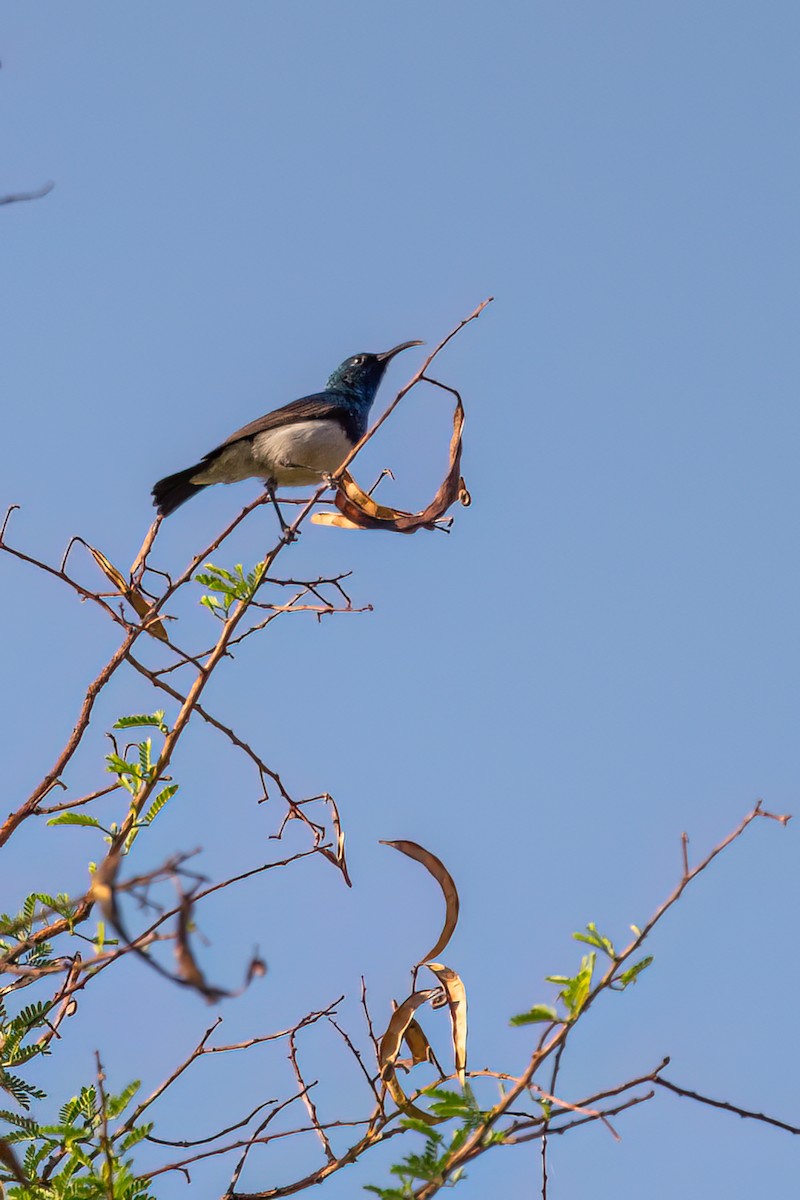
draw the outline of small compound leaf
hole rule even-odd
[[[465,987],[459,975],[449,967],[436,962],[426,962],[425,964],[435,975],[444,989],[451,1020],[455,1070],[462,1088],[465,1086],[467,1023],[467,1007]]]
[[[406,840],[390,841],[382,840],[381,844],[392,847],[423,865],[439,884],[444,896],[446,908],[445,919],[441,934],[430,951],[417,961],[423,963],[436,958],[447,946],[456,927],[459,913],[459,899],[455,884],[451,876],[439,858],[415,842]]]
[[[623,972],[618,978],[617,982],[624,988],[630,984],[636,982],[639,975],[653,963],[653,956],[647,956]]]
[[[610,959],[615,960],[617,956],[613,944],[610,939],[599,933],[594,922],[589,922],[586,927],[586,932],[576,932],[572,935],[574,939],[583,942],[603,951]]]
[[[65,813],[51,819],[46,823],[51,826],[60,825],[69,825],[88,826],[98,828],[102,828],[98,820],[92,816],[88,814],[72,812],[73,813]]]
[[[175,793],[176,793],[180,786],[176,784],[171,784],[161,790],[141,819],[141,823],[145,826],[149,826],[161,810]]]
[[[556,1011],[553,1007],[543,1004],[534,1005],[527,1013],[518,1014],[510,1018],[510,1024],[513,1026],[521,1026],[535,1023],[546,1022],[557,1022],[559,1019]]]
[[[164,720],[164,710],[158,710],[152,714],[133,714],[121,717],[114,723],[113,728],[118,729],[124,729],[136,727],[156,727],[162,734],[166,734],[170,731]]]

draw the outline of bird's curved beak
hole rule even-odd
[[[387,362],[400,352],[406,349],[425,344],[421,341],[415,340],[405,342],[398,345],[389,351],[377,354],[376,357],[379,361]]]

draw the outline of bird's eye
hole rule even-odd
[[[360,365],[364,363],[366,359],[366,355],[356,355],[352,360],[353,365]]]

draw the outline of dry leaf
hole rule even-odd
[[[406,840],[390,841],[382,840],[381,843],[394,848],[422,864],[436,880],[439,884],[445,899],[446,909],[444,926],[440,935],[432,949],[417,961],[422,963],[435,958],[443,951],[448,944],[457,924],[459,911],[459,898],[455,884],[451,876],[439,858],[415,842]]]
[[[449,967],[436,962],[426,962],[425,965],[434,973],[444,989],[451,1019],[455,1069],[461,1086],[465,1085],[467,1021],[467,1008],[465,987],[459,975]]]
[[[131,586],[117,569],[100,551],[85,543],[97,564],[112,584],[127,601],[142,620],[146,618],[152,606],[151,602],[137,589]],[[157,618],[146,625],[146,631],[154,637],[164,642],[168,642],[168,638],[163,625]]]
[[[466,507],[471,501],[460,473],[464,413],[462,401],[458,398],[454,414],[448,471],[434,498],[422,512],[412,513],[377,504],[355,481],[348,471],[342,472],[335,501],[340,513],[320,512],[312,515],[311,520],[317,524],[356,529],[380,529],[411,534],[421,528],[434,529],[451,506],[458,500]]]
[[[344,879],[348,887],[353,887],[349,876],[345,854],[345,837],[336,804],[332,796],[328,795],[325,798],[330,806],[332,823],[336,836],[336,851],[322,848],[321,853],[330,861],[341,870]]]

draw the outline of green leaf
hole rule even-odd
[[[211,611],[213,615],[218,616],[220,612],[221,607],[216,599],[207,595],[203,595],[200,600],[200,604],[206,607]]]
[[[141,1080],[134,1080],[118,1095],[109,1097],[107,1103],[107,1111],[109,1117],[114,1118],[120,1115],[125,1109],[141,1086]]]
[[[442,1135],[425,1122],[419,1119],[411,1117],[406,1117],[401,1122],[403,1127],[417,1132],[439,1144],[443,1141]]]
[[[36,1025],[42,1023],[43,1019],[50,1010],[52,1005],[46,1002],[35,1002],[22,1008],[15,1018],[10,1023],[11,1029],[21,1028],[26,1032]]]
[[[107,770],[117,775],[120,782],[133,796],[143,780],[139,765],[128,762],[116,754],[110,754],[106,756]]]
[[[266,569],[264,561],[258,563],[252,571],[245,573],[241,563],[236,564],[232,572],[211,563],[206,563],[206,571],[195,575],[194,580],[218,595],[216,597],[206,596],[202,597],[200,602],[216,615],[227,614],[232,604],[236,601],[244,603],[250,600],[260,585]]]
[[[46,1095],[43,1091],[28,1084],[23,1080],[0,1068],[0,1087],[11,1094],[20,1106],[29,1111],[31,1099],[44,1099]]]
[[[547,976],[547,981],[561,986],[559,997],[563,1002],[568,1011],[571,1020],[575,1020],[582,1010],[590,991],[597,953],[593,952],[581,959],[581,966],[575,977],[557,976]]]
[[[521,1026],[535,1023],[546,1022],[557,1022],[559,1019],[555,1008],[542,1004],[538,1004],[533,1006],[528,1012],[512,1016],[509,1023],[513,1026]]]
[[[48,820],[47,824],[50,826],[63,825],[72,825],[99,828],[103,828],[97,819],[88,814],[73,812],[68,812]]]
[[[153,1122],[136,1127],[128,1133],[127,1133],[120,1143],[118,1148],[120,1153],[124,1152],[136,1145],[150,1134],[153,1128]]]
[[[118,729],[125,729],[144,726],[157,728],[161,732],[166,734],[170,731],[164,720],[164,710],[158,710],[152,714],[135,714],[121,717],[114,723],[113,728]]]
[[[98,1113],[97,1093],[93,1084],[82,1088],[77,1098],[78,1110],[89,1120],[93,1119]]]
[[[573,932],[573,938],[580,941],[591,945],[603,951],[607,956],[615,961],[617,956],[613,944],[610,939],[599,933],[594,922],[589,922],[586,927],[587,933]]]
[[[179,785],[174,784],[166,787],[157,795],[152,804],[141,819],[141,824],[148,827],[168,801],[179,789]]]
[[[33,1119],[13,1112],[9,1110],[0,1110],[0,1119],[9,1124],[17,1126],[19,1130],[29,1134],[33,1134],[37,1133],[39,1128],[38,1123]]]
[[[140,768],[143,776],[148,777],[151,771],[151,759],[152,739],[148,738],[138,744]]]
[[[649,967],[653,961],[653,956],[647,956],[623,972],[618,978],[617,982],[624,988],[630,984],[635,983],[640,973]]]

